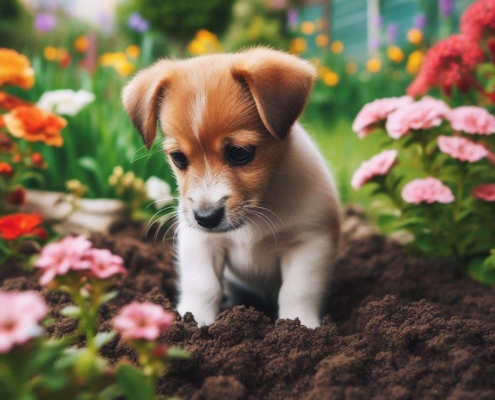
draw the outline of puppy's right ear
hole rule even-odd
[[[122,92],[122,101],[125,109],[135,127],[140,133],[147,148],[150,149],[156,136],[157,122],[166,87],[170,81],[171,71],[171,61],[162,60],[139,72],[124,88]]]

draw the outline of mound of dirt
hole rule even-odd
[[[211,326],[198,328],[192,314],[180,319],[160,338],[161,342],[186,348],[193,354],[192,359],[174,362],[159,383],[160,394],[196,400],[244,400],[265,399],[326,400],[353,399],[396,400],[419,399],[495,399],[495,292],[455,273],[453,266],[445,262],[410,258],[399,245],[380,236],[354,212],[349,212],[345,225],[345,235],[335,273],[322,327],[312,330],[300,325],[298,321],[280,320],[273,322],[261,311],[241,306],[222,312]],[[129,275],[115,283],[120,295],[103,307],[100,316],[100,331],[110,330],[110,320],[123,305],[133,300],[152,301],[172,311],[176,298],[175,282],[176,275],[172,265],[171,241],[166,241],[164,246],[142,239],[142,230],[134,228],[107,235],[98,235],[93,238],[96,247],[107,248],[124,258]],[[4,290],[40,290],[35,277],[21,274],[12,265],[0,268],[0,284]],[[124,358],[135,361],[135,354],[117,337],[101,351],[112,363]],[[49,334],[59,336],[73,332],[76,321],[62,317],[57,323],[49,327]],[[68,302],[68,298],[62,294],[45,293],[54,317]]]

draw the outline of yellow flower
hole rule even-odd
[[[44,56],[47,60],[52,61],[57,60],[57,56],[58,52],[56,48],[52,46],[46,46],[44,49]]]
[[[119,62],[114,64],[113,66],[116,71],[121,75],[123,76],[127,76],[131,74],[135,69],[135,67],[132,63],[127,60],[125,61]]]
[[[112,66],[118,63],[128,62],[125,52],[116,52],[114,53],[104,53],[104,54],[100,56],[99,61],[101,65],[106,66]]]
[[[381,67],[381,63],[380,59],[376,58],[371,58],[373,59],[368,60],[366,64],[366,69],[370,72],[375,73],[380,71]]]
[[[132,59],[136,59],[139,57],[140,53],[140,47],[136,45],[131,45],[126,48],[126,53],[128,57]]]
[[[305,35],[310,35],[314,33],[315,31],[315,24],[309,21],[306,21],[302,23],[300,27],[301,32]]]
[[[422,43],[423,38],[423,34],[421,30],[416,28],[414,28],[408,31],[407,37],[410,43],[411,43],[414,45],[418,45]]]
[[[89,41],[87,37],[85,36],[80,36],[75,40],[74,45],[74,49],[79,53],[83,53],[87,51],[89,45]]]
[[[358,69],[358,67],[356,63],[354,62],[350,62],[346,65],[345,69],[347,73],[347,74],[352,75],[356,73]]]
[[[301,38],[296,38],[292,40],[290,47],[290,52],[293,54],[299,54],[306,50],[307,46],[307,43],[305,39]]]
[[[322,47],[326,47],[329,43],[329,39],[327,35],[323,34],[319,34],[315,39],[317,46]]]
[[[344,50],[344,44],[340,41],[333,41],[331,45],[331,51],[334,53],[339,54],[343,52]]]
[[[191,54],[198,55],[220,52],[222,51],[222,47],[216,35],[204,29],[198,31],[194,40],[192,40],[188,46],[188,50]]]
[[[403,61],[405,57],[404,54],[400,48],[396,46],[390,46],[387,52],[387,57],[388,55],[389,59],[396,63],[399,63]]]
[[[196,39],[200,40],[200,41],[208,43],[209,42],[214,43],[218,43],[218,39],[216,35],[209,31],[205,29],[202,29],[198,31],[196,35]]]
[[[329,72],[331,72],[331,69],[329,67],[325,66],[320,66],[317,71],[320,78],[324,78],[325,75]]]
[[[7,84],[18,86],[24,89],[30,89],[34,84],[34,70],[31,66],[28,58],[14,50],[4,48],[0,48],[0,86]]]
[[[339,82],[339,77],[335,72],[331,71],[330,71],[326,73],[323,78],[324,82],[327,86],[332,86],[330,87],[336,86]]]
[[[418,73],[422,64],[423,58],[424,55],[422,51],[418,50],[411,52],[407,62],[406,69],[409,74],[414,75]]]
[[[193,39],[195,40],[191,41],[188,47],[188,51],[192,54],[197,55],[207,54],[208,53],[208,49],[207,45],[203,42],[197,39]]]

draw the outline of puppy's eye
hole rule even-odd
[[[255,147],[251,146],[232,146],[227,148],[227,159],[229,163],[234,166],[241,166],[246,164],[250,162],[254,158],[255,152]]]
[[[182,152],[178,151],[175,151],[169,154],[173,162],[177,167],[177,168],[181,170],[185,170],[188,166],[189,162],[186,156]]]

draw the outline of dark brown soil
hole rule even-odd
[[[309,400],[372,399],[376,400],[439,399],[495,399],[495,292],[456,274],[449,263],[410,258],[393,242],[385,240],[364,224],[358,216],[350,212],[345,224],[346,232],[327,305],[327,315],[321,328],[310,330],[295,321],[281,320],[273,322],[261,312],[241,306],[223,312],[212,326],[199,328],[191,315],[178,322],[160,338],[162,342],[186,348],[194,355],[191,360],[174,362],[159,384],[160,393],[185,399],[204,400],[300,399]],[[170,240],[164,246],[141,240],[141,229],[128,229],[112,235],[99,235],[94,238],[95,247],[107,247],[124,258],[129,276],[117,283],[119,297],[102,308],[100,330],[110,330],[109,321],[121,306],[133,300],[149,300],[172,310],[176,295]],[[6,290],[40,289],[36,283],[36,277],[25,277],[9,266],[0,269],[0,284]],[[115,339],[102,350],[111,363],[124,358],[135,360],[135,356],[123,342]],[[66,318],[49,327],[49,334],[61,336],[76,328],[73,320]],[[55,314],[69,301],[64,295],[46,294]]]

